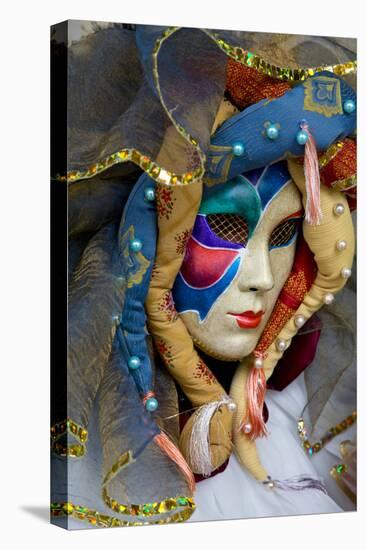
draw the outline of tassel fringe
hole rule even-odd
[[[325,494],[327,493],[324,483],[319,479],[311,477],[305,474],[297,476],[284,480],[272,480],[269,476],[267,480],[262,483],[270,488],[277,488],[281,490],[289,490],[300,491],[304,490],[311,489],[319,490]]]
[[[305,144],[304,164],[304,168],[306,187],[306,195],[305,220],[312,225],[319,225],[322,219],[322,215],[320,201],[320,177],[318,159],[316,144],[315,140],[310,131],[307,123],[304,120],[299,126],[307,133],[308,139]]]
[[[196,418],[192,430],[189,445],[189,454],[191,463],[198,472],[204,476],[209,476],[213,470],[211,458],[209,435],[210,422],[214,414],[222,405],[226,405],[232,402],[232,401],[227,395],[220,400],[212,402],[202,406],[198,410]]]
[[[189,488],[192,494],[194,493],[195,489],[195,480],[194,475],[187,463],[182,454],[175,444],[169,439],[167,435],[162,432],[154,436],[154,441],[159,447],[179,468],[186,479],[188,483]]]
[[[247,435],[253,440],[259,437],[263,437],[268,434],[266,425],[263,419],[263,409],[266,391],[266,380],[263,368],[257,368],[253,367],[250,371],[247,381],[248,411],[248,420],[251,425],[251,430]],[[243,422],[242,427],[244,429],[245,422]]]

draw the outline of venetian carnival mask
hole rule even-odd
[[[173,290],[176,307],[196,344],[209,354],[228,360],[235,360],[245,357],[253,351],[269,318],[279,294],[290,272],[293,263],[299,226],[302,216],[302,206],[299,191],[291,179],[284,161],[261,169],[252,171],[212,188],[206,189],[187,248],[185,258]]]

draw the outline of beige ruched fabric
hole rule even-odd
[[[184,323],[175,309],[171,294],[172,287],[181,267],[184,256],[186,244],[191,234],[201,200],[202,192],[202,181],[188,186],[175,186],[157,185],[157,205],[159,234],[156,257],[146,303],[149,330],[152,335],[158,350],[171,376],[178,382],[184,392],[192,403],[193,407],[199,407],[208,403],[222,399],[226,392],[196,352],[194,348],[192,339]],[[214,470],[218,467],[229,457],[231,451],[232,413],[226,406],[222,406],[211,418],[209,437],[212,451],[211,463]],[[180,447],[188,463],[190,463],[189,450],[190,436],[195,415],[192,415],[181,433]]]
[[[289,345],[292,339],[296,335],[298,328],[295,323],[296,316],[301,315],[307,320],[324,305],[324,298],[327,293],[336,294],[345,284],[347,279],[342,275],[342,270],[346,268],[351,269],[354,254],[355,242],[353,225],[350,212],[346,198],[341,192],[330,189],[322,185],[320,190],[321,202],[321,208],[323,216],[321,223],[313,226],[304,221],[303,226],[304,237],[314,255],[317,266],[318,272],[313,284],[295,314],[285,325],[269,347],[263,366],[266,379],[268,379],[282,354],[276,347],[277,338],[284,339]],[[247,378],[253,363],[253,357],[247,357],[242,361],[235,374],[231,386],[230,395],[237,405],[237,409],[234,416],[233,439],[235,452],[239,460],[250,472],[257,479],[262,481],[267,479],[268,474],[261,464],[257,451],[256,444],[239,429],[246,412],[247,400],[245,393]],[[302,165],[293,160],[288,160],[288,166],[291,176],[302,194],[304,207],[306,202],[305,179]],[[347,241],[347,247],[343,251],[338,250],[336,244],[339,239]],[[343,214],[337,214],[334,208],[338,205],[342,205],[344,209]]]

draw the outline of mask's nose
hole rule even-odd
[[[253,239],[248,243],[248,247],[241,253],[243,254],[238,277],[238,286],[240,291],[267,292],[271,290],[274,286],[274,281],[268,245],[266,241],[258,242]]]

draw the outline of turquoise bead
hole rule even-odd
[[[243,155],[245,151],[245,148],[243,143],[239,141],[232,143],[232,151],[234,156],[238,156],[239,157]]]
[[[139,357],[137,356],[131,356],[128,360],[128,365],[131,370],[133,370],[138,369],[141,365],[141,361]]]
[[[356,108],[355,102],[353,100],[349,99],[344,102],[343,107],[345,113],[350,114],[354,112]]]
[[[155,397],[151,397],[147,399],[145,406],[148,412],[154,412],[158,407],[158,402]]]
[[[145,191],[144,192],[144,196],[146,201],[151,202],[155,200],[155,189],[152,187],[146,187]]]
[[[134,238],[134,239],[130,241],[130,250],[133,252],[139,252],[142,248],[142,242],[140,239],[136,238]]]
[[[296,135],[296,140],[299,145],[305,145],[308,140],[308,133],[303,130],[299,130]]]
[[[267,137],[272,140],[273,140],[277,139],[279,135],[279,131],[277,127],[273,124],[271,124],[271,125],[267,127],[266,132]]]

